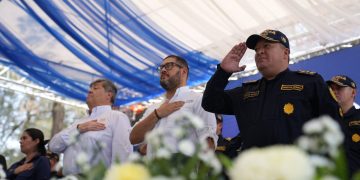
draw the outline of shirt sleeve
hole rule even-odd
[[[78,122],[74,123],[74,124],[58,133],[53,137],[51,139],[49,143],[49,147],[50,151],[57,153],[63,153],[66,149],[72,142],[78,133],[77,126],[80,122]]]
[[[41,180],[46,180],[50,179],[51,172],[49,159],[44,156],[41,156],[38,161],[36,165],[36,172],[34,178],[34,179]]]
[[[129,155],[132,153],[133,149],[129,139],[131,128],[130,122],[128,118],[125,114],[118,112],[117,111],[117,116],[114,117],[118,118],[114,121],[116,122],[112,128],[113,132],[112,145],[112,159],[111,157],[112,164],[120,161],[120,163],[126,162]]]
[[[226,86],[228,83],[228,79],[231,75],[231,73],[227,73],[222,69],[221,68],[219,64],[218,67],[215,73],[208,82],[206,86],[202,100],[201,106],[207,111],[222,114],[234,114],[233,112],[232,105],[232,101],[230,95],[224,90]]]
[[[204,127],[198,130],[197,131],[198,136],[199,134],[200,139],[207,139],[208,137],[212,138],[215,146],[216,148],[217,144],[218,137],[216,133],[216,119],[214,114],[206,111],[201,107],[201,101],[202,97],[201,95],[195,100],[194,104],[195,114],[201,118],[204,122]]]

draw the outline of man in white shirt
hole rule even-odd
[[[187,111],[200,117],[203,121],[205,125],[202,129],[196,131],[191,134],[193,142],[202,138],[206,140],[210,148],[214,149],[217,141],[216,128],[216,120],[214,114],[205,111],[201,106],[202,94],[192,91],[186,86],[189,70],[187,62],[182,57],[171,55],[164,59],[158,70],[160,74],[160,85],[167,91],[164,95],[165,100],[163,102],[149,106],[143,117],[133,128],[130,134],[130,140],[132,144],[137,144],[143,142],[146,134],[148,132],[155,128],[162,128],[166,130],[170,130],[174,129],[175,123],[175,118]],[[167,139],[165,143],[169,146],[176,147],[177,143],[174,139],[168,138]],[[152,150],[151,144],[148,144],[147,151],[147,155],[151,156]]]
[[[111,164],[119,161],[121,163],[125,161],[132,151],[132,146],[129,140],[129,135],[131,127],[128,117],[122,112],[112,110],[111,105],[114,103],[117,91],[116,86],[111,81],[104,79],[100,79],[90,83],[90,89],[87,96],[87,103],[91,111],[90,115],[87,117],[77,121],[73,124],[60,132],[53,137],[49,143],[49,148],[52,152],[59,153],[64,153],[63,174],[65,175],[82,173],[81,170],[76,161],[77,158],[80,153],[85,153],[87,157],[88,165],[93,166],[102,161],[108,168]],[[77,139],[74,142],[73,137],[79,134]]]

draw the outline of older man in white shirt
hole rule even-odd
[[[130,135],[130,140],[132,144],[137,144],[143,142],[145,137],[145,134],[155,128],[162,128],[170,131],[174,129],[176,117],[186,112],[189,112],[198,116],[199,116],[204,123],[204,127],[190,134],[191,140],[195,142],[201,139],[205,139],[213,150],[216,146],[217,139],[216,130],[216,120],[214,114],[205,111],[201,106],[202,94],[192,91],[186,86],[189,70],[187,62],[182,57],[171,55],[164,59],[158,69],[160,73],[160,85],[167,91],[164,95],[165,99],[163,102],[150,106],[146,111],[143,117],[133,128]],[[165,143],[176,150],[177,143],[174,137],[165,137]],[[150,143],[147,148],[147,155],[151,156],[154,150]]]
[[[82,173],[81,170],[76,161],[77,157],[80,153],[85,153],[87,156],[88,164],[91,166],[97,165],[101,161],[108,167],[115,162],[125,162],[132,151],[132,146],[129,140],[129,135],[131,127],[128,117],[123,113],[112,110],[111,105],[114,103],[117,90],[115,86],[111,81],[104,79],[100,79],[91,83],[87,98],[87,102],[92,113],[87,117],[77,121],[69,127],[63,130],[52,138],[49,144],[49,147],[52,152],[59,153],[64,153],[63,174],[65,175]],[[79,132],[78,138],[75,142],[73,139]]]

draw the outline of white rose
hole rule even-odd
[[[192,156],[195,152],[195,146],[192,141],[188,140],[181,140],[178,145],[179,151],[184,154],[188,156]]]
[[[236,158],[233,166],[230,170],[229,174],[232,180],[238,180],[261,180],[265,179],[272,180],[270,179],[295,180],[305,180],[312,179],[314,175],[314,169],[310,162],[309,157],[302,151],[300,149],[293,146],[273,146],[261,149],[256,148],[248,150],[244,152],[237,158]]]

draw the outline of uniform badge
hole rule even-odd
[[[225,151],[226,149],[226,147],[224,146],[217,146],[216,149],[216,151]]]
[[[289,115],[293,113],[294,111],[294,105],[290,103],[286,103],[283,108],[285,114]]]
[[[356,133],[352,135],[352,141],[357,143],[358,142],[360,141],[360,136]]]

